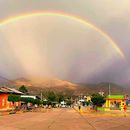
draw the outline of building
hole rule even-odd
[[[104,92],[102,91],[97,92],[102,96],[104,96]]]
[[[60,104],[61,107],[66,107],[66,102],[64,101],[63,100]]]
[[[124,106],[125,104],[126,106],[126,102],[127,98],[123,95],[109,95],[106,97],[105,110],[123,110]]]
[[[0,87],[0,110],[6,110],[13,109],[15,107],[19,107],[21,105],[20,102],[17,102],[13,104],[13,103],[8,101],[8,96],[11,94],[20,95],[24,94],[23,93],[15,89],[6,87]]]
[[[91,102],[91,96],[84,96],[85,101],[90,102]]]

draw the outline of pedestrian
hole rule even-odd
[[[124,110],[124,116],[126,116],[126,114],[127,106],[125,104],[123,108]]]
[[[81,107],[79,104],[79,112],[81,108]]]

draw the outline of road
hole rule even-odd
[[[130,117],[116,117],[94,116],[81,115],[73,109],[69,108],[71,109],[63,108],[65,109],[54,109],[50,111],[45,113],[37,112],[32,112],[20,114],[10,115],[4,116],[0,116],[0,130],[117,130],[115,129],[122,130],[130,130]]]

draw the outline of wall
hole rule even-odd
[[[15,103],[13,104],[12,102],[8,102],[8,98],[9,94],[3,93],[1,94],[0,95],[0,110],[6,110],[15,108],[16,106],[20,106],[20,102]]]

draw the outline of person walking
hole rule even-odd
[[[123,110],[124,108],[124,116],[126,116],[126,114],[127,106],[125,104]]]
[[[79,109],[79,113],[81,109],[81,108],[80,104],[79,107],[78,106]]]

